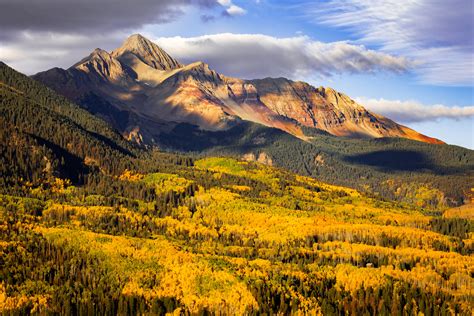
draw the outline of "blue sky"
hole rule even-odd
[[[69,17],[64,23],[47,20],[47,11],[61,10],[54,0],[44,0],[36,12],[51,4],[44,16],[44,20],[21,23],[18,18],[7,23],[0,15],[0,40],[0,58],[20,70],[30,74],[53,66],[68,67],[95,47],[113,50],[128,34],[139,32],[154,40],[172,55],[185,62],[201,59],[223,74],[250,78],[272,76],[283,76],[308,82],[316,86],[329,86],[347,94],[369,108],[428,135],[462,147],[474,148],[474,116],[473,5],[471,0],[405,0],[327,0],[323,1],[231,0],[181,0],[177,1],[155,0],[136,0],[135,6],[119,10],[109,17],[103,12],[95,18],[90,15],[86,21],[77,16]],[[83,7],[74,8],[76,1],[64,0],[68,6],[61,13],[65,15],[80,11]],[[98,3],[112,0],[83,0],[93,8]]]

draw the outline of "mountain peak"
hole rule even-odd
[[[126,39],[120,48],[116,49],[111,53],[114,57],[127,64],[132,63],[136,63],[136,59],[153,68],[160,70],[170,70],[182,67],[182,64],[173,58],[157,45],[140,34],[133,34]]]
[[[131,35],[126,39],[129,40],[136,39],[140,39],[144,40],[149,41],[149,40],[139,33],[136,33]]]
[[[120,80],[124,77],[124,69],[118,60],[113,57],[110,53],[100,48],[96,48],[86,57],[71,67],[75,69],[80,70],[83,72],[93,74],[102,80],[110,81],[109,80],[115,81]]]
[[[121,47],[121,48],[138,49],[142,49],[148,46],[152,46],[153,44],[150,40],[141,35],[142,34],[136,33],[138,34],[133,34],[128,37],[123,43]]]

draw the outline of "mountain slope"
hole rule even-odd
[[[132,113],[137,119],[132,122],[114,125],[128,137],[130,131],[138,132],[145,143],[153,144],[157,131],[149,127],[149,122],[188,123],[196,125],[205,130],[225,130],[239,123],[240,120],[246,120],[283,130],[304,140],[308,139],[302,131],[301,125],[322,130],[334,135],[360,138],[401,137],[432,143],[443,143],[438,140],[420,134],[379,115],[373,114],[346,96],[329,88],[315,88],[303,82],[295,82],[283,78],[277,79],[243,80],[224,76],[210,69],[208,65],[200,62],[184,66],[170,56],[155,44],[140,35],[136,34],[128,38],[123,45],[110,53],[97,49],[89,56],[67,70],[54,69],[35,75],[34,78],[44,83],[64,95],[90,109],[95,107],[86,100],[85,96],[92,94],[113,106],[117,111],[126,111]]]
[[[346,95],[329,88],[320,87],[315,88],[305,82],[296,82],[283,78],[267,78],[259,80],[252,80],[251,83],[258,92],[261,102],[278,114],[295,120],[304,126],[318,128],[336,136],[361,137],[371,138],[388,137],[401,137],[431,143],[443,143],[436,139],[425,136],[380,115],[372,113]]]
[[[474,187],[474,151],[457,146],[429,144],[401,138],[363,139],[356,139],[334,136],[316,129],[304,128],[304,133],[309,136],[309,141],[304,141],[276,128],[270,128],[250,122],[243,122],[225,131],[207,131],[188,124],[179,124],[160,135],[160,141],[164,149],[191,153],[199,157],[206,156],[228,156],[251,161],[255,160],[286,169],[296,173],[313,177],[329,183],[355,188],[393,200],[415,203],[425,207],[438,208],[447,205],[458,205],[469,199],[470,189]]]
[[[103,121],[34,80],[24,75],[19,73],[0,62],[0,107],[2,114],[0,127],[2,170],[2,174],[9,175],[1,178],[11,183],[26,181],[34,182],[44,177],[61,176],[66,177],[75,181],[80,181],[90,168],[98,168],[104,172],[114,172],[125,158],[134,156],[133,146],[125,140],[113,129]]]

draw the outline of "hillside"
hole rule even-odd
[[[0,62],[0,106],[2,114],[0,127],[2,170],[2,183],[15,184],[20,185],[27,182],[34,184],[44,178],[66,177],[78,183],[82,182],[86,174],[93,168],[98,168],[106,172],[114,172],[125,159],[134,155],[133,147],[106,123],[37,82],[15,71],[4,64]]]
[[[193,166],[154,163],[155,173],[126,170],[119,176],[100,177],[95,185],[75,186],[59,180],[49,189],[29,189],[24,196],[0,195],[0,227],[2,263],[0,267],[0,310],[5,313],[115,314],[216,313],[237,315],[252,314],[372,314],[411,313],[468,315],[472,309],[473,233],[472,219],[442,217],[440,213],[425,213],[422,209],[406,204],[395,204],[366,196],[354,190],[330,185],[260,164],[221,158],[207,158],[195,161]]]

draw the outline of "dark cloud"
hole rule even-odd
[[[91,30],[103,32],[138,28],[146,24],[166,23],[175,19],[182,13],[182,9],[188,5],[194,5],[202,7],[211,7],[219,4],[214,0],[86,0],[0,0],[0,34],[20,31],[46,31],[66,33],[83,33]],[[3,34],[2,37],[7,37]]]

